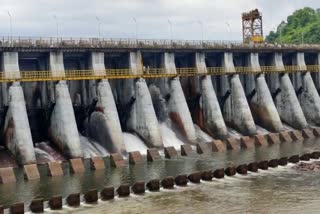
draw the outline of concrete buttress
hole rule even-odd
[[[253,84],[248,84],[256,86],[252,88],[247,88],[246,92],[248,95],[253,94],[253,96],[249,99],[249,103],[251,110],[253,116],[257,124],[258,124],[272,132],[279,132],[283,130],[283,126],[279,115],[266,82],[264,74],[260,74],[256,75],[252,75],[253,78],[251,80],[247,79],[247,81],[253,81]],[[248,67],[250,67],[256,72],[260,72],[261,70],[258,53],[252,53],[248,55],[247,63]],[[246,82],[247,86],[248,82]]]
[[[244,90],[240,81],[239,75],[225,75],[221,77],[222,91],[223,94],[230,93],[230,96],[226,97],[223,106],[223,110],[225,122],[245,135],[252,135],[256,134],[256,128],[245,94]],[[232,53],[225,52],[223,56],[223,66],[226,72],[234,72],[235,70]]]
[[[5,144],[10,151],[16,158],[19,164],[30,164],[36,162],[31,132],[30,128],[26,109],[26,105],[22,88],[18,82],[14,82],[9,88],[10,89],[5,88],[4,90],[9,90],[8,95],[8,109],[5,118],[4,130]],[[4,52],[2,56],[3,66],[4,75],[8,78],[19,78],[20,76],[18,60],[18,52]]]
[[[307,71],[307,67],[305,62],[304,53],[299,52],[295,54],[293,58],[293,65],[297,65],[299,72],[293,74],[293,84],[295,87],[300,104],[308,123],[312,125],[320,126],[320,98],[317,90],[311,76],[310,72]]]
[[[107,79],[102,79],[104,80],[99,81],[97,87],[90,90],[96,91],[96,96],[97,100],[96,109],[88,118],[89,131],[89,135],[110,152],[113,153],[125,153],[125,147],[119,118],[116,106],[110,85]],[[105,71],[104,58],[104,53],[92,52],[91,54],[90,67],[94,72],[95,76],[104,75]],[[92,86],[96,85],[94,83]]]
[[[53,99],[55,102],[54,108],[51,114],[49,131],[49,135],[53,143],[56,144],[63,154],[69,158],[75,158],[82,157],[83,155],[81,148],[79,135],[73,108],[72,103],[69,92],[67,83],[65,81],[61,81],[54,85],[54,97]],[[63,52],[50,52],[50,56],[49,61],[51,71],[54,76],[65,76],[64,70],[63,57]]]
[[[298,129],[302,129],[307,127],[307,122],[297,97],[293,86],[287,73],[283,74],[274,74],[270,75],[270,85],[269,85],[271,93],[274,94],[274,100],[276,106],[281,120],[294,128]],[[279,70],[284,70],[284,66],[281,53],[275,53],[273,57],[273,65]],[[278,90],[280,92],[275,95]]]

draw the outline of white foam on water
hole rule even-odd
[[[43,150],[39,148],[34,148],[34,150],[37,158],[38,157],[42,157],[53,162],[56,160],[50,155],[50,154]]]
[[[146,155],[147,154],[147,150],[148,148],[140,138],[133,134],[125,132],[123,132],[124,141],[127,153],[128,152],[139,151],[142,155]]]
[[[168,124],[164,122],[160,124],[160,128],[163,142],[164,147],[169,147],[173,146],[176,150],[180,150],[181,146],[182,145],[184,144],[177,136],[175,132],[170,128]]]
[[[80,142],[81,146],[84,156],[84,158],[90,158],[99,156],[104,157],[109,155],[109,153],[106,149],[101,146],[96,142],[91,139],[88,138],[81,135],[79,135],[80,139]]]
[[[194,125],[195,127],[197,138],[198,142],[203,143],[212,142],[214,139],[209,135],[203,131],[201,129],[198,125]]]

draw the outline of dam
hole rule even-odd
[[[238,42],[192,41],[158,40],[45,38],[3,38],[0,42],[1,65],[0,78],[0,116],[2,136],[0,156],[0,176],[4,181],[7,173],[1,173],[1,169],[11,172],[15,168],[17,180],[23,180],[23,173],[28,174],[28,165],[43,176],[46,167],[56,163],[70,162],[76,165],[83,160],[85,169],[89,164],[89,160],[103,160],[116,166],[119,161],[133,160],[135,156],[142,155],[152,161],[152,154],[157,153],[162,157],[169,159],[181,152],[186,157],[191,150],[200,154],[215,151],[210,160],[185,159],[181,173],[189,173],[188,170],[203,170],[207,167],[214,168],[227,167],[227,163],[245,164],[251,162],[314,151],[319,149],[317,138],[320,134],[320,75],[320,46],[314,45],[243,44]],[[160,169],[159,176],[177,174],[179,161],[165,166],[166,170]],[[116,170],[107,166],[109,179],[117,184],[121,176]],[[145,177],[152,180],[156,166],[145,165]],[[231,155],[225,155],[226,150],[238,151],[245,154],[243,159]],[[284,144],[280,142],[292,142],[314,138],[314,142]],[[142,173],[130,176],[144,177]],[[95,180],[90,176],[89,183]],[[70,178],[69,183],[75,182]]]

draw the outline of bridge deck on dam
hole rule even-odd
[[[275,66],[260,66],[261,70],[256,70],[256,68],[248,67],[235,67],[235,71],[229,71],[222,67],[209,67],[205,70],[201,71],[201,69],[197,68],[177,68],[177,74],[170,74],[166,73],[164,68],[154,69],[148,69],[138,70],[137,75],[129,69],[108,69],[100,71],[86,70],[69,70],[61,72],[57,71],[22,71],[10,72],[10,74],[4,75],[4,72],[0,72],[0,82],[13,82],[18,81],[22,82],[45,81],[72,80],[83,80],[106,79],[119,79],[142,78],[160,78],[165,77],[188,76],[218,75],[246,74],[257,74],[280,73],[291,73],[300,72],[301,70],[299,66],[284,66],[284,70],[279,68]],[[307,65],[307,71],[314,72],[320,72],[320,65]],[[19,76],[17,73],[21,74],[20,78],[15,78]]]
[[[71,50],[84,51],[97,49],[101,50],[105,49],[110,50],[131,50],[138,49],[143,50],[143,49],[156,51],[171,50],[191,50],[214,51],[224,51],[230,49],[234,51],[255,51],[259,52],[278,51],[309,51],[313,52],[320,51],[320,44],[269,44],[265,43],[261,44],[245,44],[240,41],[231,41],[197,40],[172,40],[164,39],[160,40],[148,39],[128,39],[126,38],[122,39],[100,38],[72,38],[68,37],[64,38],[50,37],[49,38],[43,37],[0,37],[0,51],[15,50],[29,52],[33,50],[40,51],[56,50],[57,49],[66,51]]]

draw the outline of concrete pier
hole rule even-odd
[[[230,93],[230,95],[225,98],[223,105],[223,111],[225,122],[245,135],[252,135],[256,134],[256,127],[246,98],[245,93],[239,78],[239,75],[224,75],[221,79],[222,90],[222,94],[226,94]],[[223,66],[227,72],[234,72],[235,69],[233,61],[233,54],[226,52],[223,56]]]
[[[3,93],[7,95],[8,109],[5,117],[4,130],[4,137],[5,145],[16,158],[19,164],[28,164],[35,163],[36,161],[31,133],[26,108],[26,104],[22,88],[19,82],[15,82],[7,89],[8,84],[5,84],[2,90],[7,92]],[[2,56],[3,67],[4,75],[9,78],[19,78],[20,76],[18,60],[18,52],[4,52]]]
[[[289,74],[272,74],[270,81],[270,90],[274,97],[274,101],[278,111],[280,117],[282,121],[293,127],[297,129],[302,129],[307,127],[307,122],[299,102],[296,93],[288,75]],[[281,53],[274,53],[272,61],[273,65],[279,70],[284,70],[284,66]]]
[[[228,133],[227,132],[227,128],[225,124],[218,100],[211,80],[211,76],[202,76],[199,78],[200,84],[200,92],[201,96],[200,103],[200,111],[203,117],[203,123],[199,123],[198,125],[212,136],[220,138],[226,138]],[[207,69],[205,61],[205,57],[204,53],[195,53],[195,62],[198,73],[207,73]]]
[[[249,98],[248,102],[250,106],[252,114],[254,118],[256,123],[269,130],[273,132],[279,132],[283,130],[282,122],[275,106],[270,92],[266,82],[264,74],[253,75],[249,74],[250,75],[245,75],[252,77],[250,79],[246,79],[246,93]],[[261,70],[258,53],[250,53],[247,58],[247,65],[252,68],[256,72],[260,72]]]
[[[308,123],[312,125],[320,125],[320,98],[317,90],[311,76],[310,72],[307,71],[305,60],[304,53],[296,53],[293,58],[293,65],[297,65],[299,72],[292,75],[293,83],[295,89],[302,109]]]
[[[196,143],[196,133],[195,129],[189,109],[182,89],[179,77],[176,77],[171,79],[165,78],[159,82],[159,86],[162,96],[169,96],[167,103],[168,112],[171,119],[179,128],[183,134],[186,138],[188,142],[192,143]],[[165,68],[165,72],[171,74],[175,74],[177,73],[176,69],[174,53],[164,53],[162,61],[162,67]]]
[[[118,97],[123,100],[121,101],[124,105],[128,105],[133,99],[133,103],[130,110],[128,109],[125,111],[130,111],[128,119],[126,123],[126,127],[129,131],[133,131],[139,135],[149,147],[162,147],[163,145],[158,122],[155,111],[153,107],[152,100],[149,92],[148,87],[144,79],[143,78],[132,80],[133,79],[122,80],[121,87],[117,89]],[[129,59],[129,68],[131,73],[136,74],[142,71],[143,64],[142,63],[141,52],[130,52]]]
[[[68,86],[65,81],[61,81],[54,85],[54,96],[50,99],[54,101],[54,108],[51,114],[50,122],[49,135],[52,142],[57,145],[60,150],[66,157],[71,158],[75,158],[82,157],[83,155],[81,148],[79,135],[73,108],[68,88]],[[63,60],[63,56],[62,52],[50,52],[49,62],[50,68],[54,75],[59,76],[65,76]]]
[[[95,87],[97,81],[92,81],[90,89],[97,93],[91,93],[92,97],[96,94],[97,101],[96,110],[88,117],[89,135],[110,152],[113,153],[126,153],[122,133],[120,122],[116,106],[110,85],[108,81],[105,79],[98,82],[98,86]],[[92,53],[90,57],[89,67],[93,69],[95,75],[101,76],[105,72],[104,57],[104,53]]]

